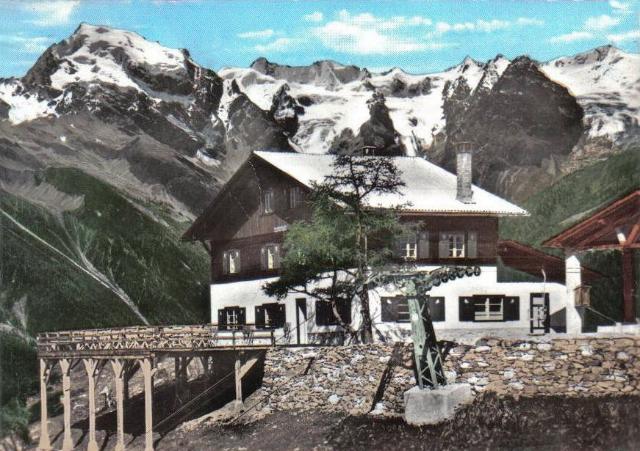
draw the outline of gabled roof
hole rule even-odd
[[[473,186],[473,203],[467,204],[456,199],[457,187],[457,177],[444,169],[419,157],[383,157],[393,159],[406,185],[400,188],[400,194],[372,195],[369,201],[370,207],[389,208],[409,203],[402,211],[421,213],[487,215],[498,216],[527,216],[528,212],[513,204],[476,186]],[[309,188],[313,182],[320,183],[332,172],[333,155],[323,154],[308,154],[255,151],[255,155]]]
[[[473,199],[476,203],[466,204],[456,199],[457,187],[457,179],[455,175],[419,157],[378,157],[382,158],[392,158],[401,172],[401,176],[406,185],[399,190],[401,194],[370,196],[370,206],[378,208],[391,208],[412,203],[401,210],[408,213],[430,213],[438,215],[520,216],[527,216],[528,212],[509,202],[480,188],[473,186]],[[239,176],[243,169],[251,165],[256,158],[310,189],[314,182],[321,183],[327,175],[332,174],[334,155],[255,151],[242,166],[222,188],[204,211],[184,234],[182,239],[187,240],[202,239],[208,224],[216,214],[216,208],[232,184],[245,183]]]

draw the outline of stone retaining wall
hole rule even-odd
[[[544,342],[515,340],[483,339],[473,346],[463,345],[453,348],[445,365],[449,380],[470,383],[474,392],[491,391],[500,396],[538,396],[542,395],[591,396],[626,394],[640,394],[640,337],[610,338],[587,337],[556,339]],[[412,347],[408,344],[375,344],[336,347],[298,348],[282,348],[269,351],[266,358],[263,385],[246,403],[254,413],[268,413],[275,410],[303,410],[316,409],[357,414],[369,413],[375,398],[378,402],[373,413],[384,415],[398,415],[403,413],[403,392],[415,385]]]

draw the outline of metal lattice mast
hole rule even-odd
[[[382,278],[383,282],[394,284],[407,294],[411,321],[415,360],[418,384],[421,389],[428,387],[433,388],[447,384],[443,365],[451,343],[437,340],[428,304],[428,293],[432,287],[467,276],[479,276],[481,272],[480,267],[475,267],[445,267],[429,272],[420,271],[385,274]]]

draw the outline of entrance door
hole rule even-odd
[[[305,298],[297,298],[296,301],[296,336],[298,344],[307,344],[307,303]]]
[[[530,293],[530,333],[550,333],[550,308],[549,293]]]

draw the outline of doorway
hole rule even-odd
[[[530,331],[532,334],[537,333],[550,333],[550,306],[549,293],[530,293]]]

